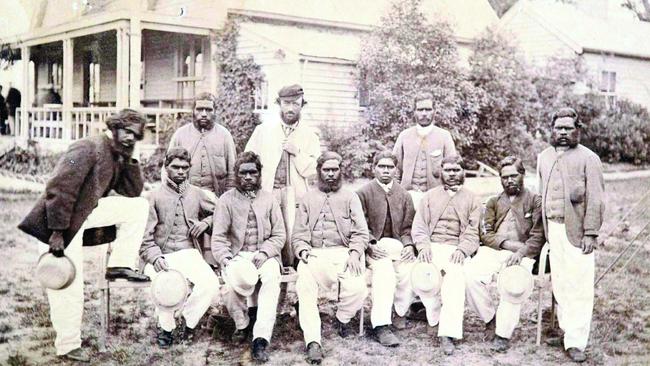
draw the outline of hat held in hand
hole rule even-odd
[[[439,270],[433,263],[417,262],[413,267],[411,274],[411,281],[413,288],[423,293],[437,294],[440,291],[442,278]]]
[[[504,268],[499,274],[497,280],[497,288],[501,298],[515,304],[519,304],[529,297],[533,289],[533,278],[531,273],[527,269],[520,265],[514,265]]]
[[[386,238],[386,237],[379,240],[376,245],[387,253],[389,259],[394,260],[401,260],[401,253],[404,247],[402,243],[398,240],[393,238]]]
[[[170,269],[165,271],[161,271],[157,273],[151,284],[151,292],[154,303],[160,308],[168,310],[175,310],[182,307],[189,293],[189,285],[187,280],[183,274],[176,270]]]
[[[76,269],[72,261],[66,256],[57,257],[47,251],[40,256],[36,268],[36,276],[40,284],[47,289],[56,290],[61,290],[67,288],[73,281],[76,275]]]
[[[223,278],[226,284],[228,285],[238,293],[243,296],[250,296],[254,291],[259,278],[259,271],[251,261],[244,259],[240,260],[237,259],[230,261],[226,268],[225,267]]]

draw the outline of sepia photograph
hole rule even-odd
[[[382,365],[650,365],[650,0],[0,0],[0,268],[0,366],[59,365]]]

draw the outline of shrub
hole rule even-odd
[[[326,125],[320,127],[321,133],[321,138],[327,142],[328,150],[336,152],[342,156],[341,173],[344,178],[349,181],[364,177],[368,178],[373,176],[372,169],[372,160],[376,152],[386,149],[386,146],[380,143],[376,140],[370,140],[366,134],[359,134],[353,133],[353,129],[342,130]]]

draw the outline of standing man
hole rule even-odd
[[[342,181],[340,170],[341,156],[334,152],[325,152],[317,159],[318,183],[318,190],[311,190],[305,195],[300,203],[294,227],[292,245],[295,255],[300,261],[297,271],[298,275],[296,287],[300,306],[298,310],[300,325],[303,330],[309,361],[315,364],[321,363],[323,356],[321,346],[321,322],[318,307],[318,287],[330,290],[338,283],[339,293],[338,308],[336,314],[338,333],[343,339],[351,333],[350,321],[361,308],[367,295],[366,281],[363,275],[364,269],[363,257],[368,241],[368,230],[359,198],[355,193],[341,188]]]
[[[428,322],[432,328],[438,324],[438,336],[445,355],[451,355],[455,348],[451,338],[461,340],[465,297],[465,281],[463,265],[466,259],[473,255],[479,247],[479,235],[478,230],[481,204],[476,196],[463,186],[465,177],[462,160],[458,155],[442,159],[442,184],[429,191],[424,195],[416,212],[412,230],[412,236],[418,251],[418,260],[427,263],[432,263],[440,270],[445,272],[441,286],[441,301],[436,297],[419,294],[425,308]]]
[[[415,246],[411,237],[411,228],[415,212],[411,197],[406,190],[393,181],[398,159],[389,151],[384,151],[375,155],[373,162],[375,179],[357,190],[369,229],[370,244],[367,250],[368,261],[372,272],[372,301],[371,322],[379,343],[385,346],[397,346],[400,342],[390,329],[393,306],[396,312],[395,327],[402,330],[405,326],[405,314],[411,304],[414,297],[410,279],[411,270],[415,260]],[[402,248],[399,258],[391,258],[388,248],[392,241]]]
[[[398,160],[398,179],[403,187],[411,193],[416,209],[421,198],[426,191],[440,185],[441,164],[442,158],[457,155],[456,149],[451,135],[448,131],[433,124],[433,95],[428,92],[421,92],[414,98],[414,113],[417,124],[401,132],[398,137],[393,150]]]
[[[182,341],[193,342],[196,325],[212,303],[214,298],[218,295],[219,281],[210,266],[203,259],[200,237],[212,227],[212,216],[215,205],[206,192],[187,181],[191,159],[187,150],[177,147],[169,150],[165,156],[164,165],[167,174],[160,187],[149,195],[149,213],[147,226],[139,255],[148,266],[144,269],[153,279],[159,271],[177,270],[191,282],[194,286],[181,311],[186,324],[180,335]],[[156,339],[160,348],[169,348],[173,342],[172,331],[177,327],[173,310],[157,307],[156,312],[158,316],[160,331]]]
[[[534,259],[539,253],[545,241],[541,213],[541,198],[524,187],[525,168],[521,160],[512,156],[503,159],[499,164],[501,181],[503,192],[489,199],[481,219],[480,234],[482,245],[466,267],[466,277],[467,283],[466,294],[469,307],[476,311],[487,325],[488,330],[496,333],[492,349],[498,352],[505,352],[509,347],[509,340],[520,318],[521,301],[513,302],[504,296],[496,307],[491,298],[488,287],[494,275],[506,267],[520,265],[531,273],[534,263]]]
[[[308,103],[304,100],[304,93],[301,85],[290,85],[280,89],[276,102],[280,108],[280,119],[266,122],[256,127],[246,146],[245,151],[252,151],[259,155],[263,166],[261,174],[263,190],[273,193],[276,198],[280,203],[287,230],[287,240],[282,253],[282,259],[284,266],[291,266],[293,262],[293,255],[290,244],[290,236],[295,214],[295,204],[304,195],[308,188],[308,178],[316,174],[316,160],[320,154],[320,143],[318,131],[300,120],[302,108]]]
[[[234,176],[234,163],[236,156],[235,144],[231,134],[226,128],[216,123],[216,99],[211,93],[201,93],[195,97],[193,111],[193,119],[191,124],[187,124],[179,128],[173,135],[169,144],[169,149],[176,147],[182,147],[189,151],[192,160],[189,176],[189,182],[198,187],[214,193],[217,197],[233,186]]]
[[[564,347],[572,361],[581,362],[587,360],[584,351],[587,345],[594,302],[594,279],[595,261],[593,252],[603,219],[604,205],[603,199],[604,185],[601,161],[595,153],[579,143],[581,125],[577,112],[571,108],[562,108],[552,115],[552,127],[551,146],[539,154],[537,162],[539,185],[542,198],[542,210],[544,227],[550,247],[550,258],[553,292],[558,304],[558,318],[560,327],[564,332]]]
[[[15,129],[16,123],[15,119],[16,113],[16,109],[20,107],[21,103],[21,93],[17,89],[13,87],[10,82],[9,87],[6,99],[6,103],[8,108],[9,121],[8,128],[5,129],[6,134],[12,133],[15,135],[17,131],[11,131],[12,128]]]
[[[212,237],[212,252],[221,266],[228,291],[225,300],[225,304],[236,325],[233,341],[242,342],[247,338],[251,328],[253,333],[252,354],[253,359],[258,362],[266,362],[269,358],[266,349],[270,341],[276,317],[276,312],[280,290],[281,262],[280,256],[285,240],[285,228],[279,204],[270,192],[262,190],[260,178],[263,167],[258,156],[252,152],[245,152],[240,155],[235,164],[235,178],[236,188],[229,190],[219,199],[214,217],[214,227]],[[242,278],[248,275],[245,271],[252,266],[239,265],[241,261],[252,263],[257,269],[255,275],[258,280],[258,285],[248,291],[240,289],[234,284],[236,278]],[[259,305],[248,308],[247,303]],[[253,326],[251,323],[251,317],[255,318]]]
[[[41,197],[31,211],[17,227],[41,241],[39,252],[49,251],[59,257],[65,254],[76,267],[76,276],[70,286],[61,290],[47,290],[50,307],[50,317],[56,333],[55,345],[58,355],[71,360],[89,362],[89,356],[81,347],[81,324],[83,308],[83,264],[82,245],[84,229],[117,225],[118,231],[106,273],[107,280],[121,278],[133,281],[149,281],[148,277],[133,271],[147,221],[149,206],[146,199],[138,197],[143,189],[143,182],[139,162],[132,157],[136,141],[142,140],[145,121],[144,116],[134,110],[124,109],[107,120],[108,131],[100,135],[86,138],[73,143],[60,159]],[[107,196],[113,190],[120,195]]]

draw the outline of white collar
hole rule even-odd
[[[416,130],[418,134],[418,135],[423,137],[428,135],[433,129],[434,125],[432,122],[431,124],[425,127],[420,126],[422,125],[416,124]]]
[[[388,184],[384,184],[382,183],[377,179],[375,179],[375,180],[383,190],[387,193],[392,189],[393,184],[393,180],[391,180]]]

